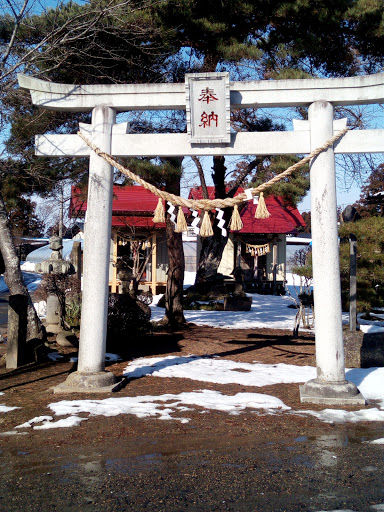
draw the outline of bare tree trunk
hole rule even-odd
[[[175,233],[174,229],[174,225],[170,218],[169,214],[167,214],[166,223],[166,240],[168,253],[169,265],[165,298],[165,315],[162,321],[163,325],[176,326],[186,322],[183,312],[183,287],[185,264],[182,237],[182,233]],[[168,182],[166,186],[166,190],[176,195],[180,195],[180,179],[173,176]],[[181,166],[181,161],[177,163]]]
[[[197,291],[204,293],[210,289],[212,279],[216,276],[228,238],[222,235],[222,231],[214,222],[213,229],[213,237],[203,238],[195,282],[195,287]],[[226,193],[225,178],[226,167],[225,164],[225,157],[221,156],[215,156],[213,162],[213,179],[215,186],[215,198],[223,199],[227,197],[233,197],[245,178],[252,172],[261,160],[258,158],[254,159],[238,177],[230,190]],[[232,214],[232,208],[225,208],[223,217],[227,231],[229,233],[229,224]]]
[[[169,265],[165,298],[165,315],[161,323],[171,326],[175,326],[186,322],[183,312],[183,286],[185,265],[182,241],[182,233],[174,233],[174,227],[172,222],[167,215],[166,226],[166,236],[168,253]]]
[[[0,250],[4,260],[5,267],[4,278],[11,295],[24,295],[28,297],[28,313],[27,336],[27,342],[33,340],[37,339],[41,340],[45,339],[45,330],[35,310],[28,291],[24,282],[20,268],[19,259],[17,255],[9,227],[4,202],[0,192]]]
[[[203,198],[205,199],[209,199],[208,191],[204,174],[204,171],[201,162],[197,156],[193,156],[191,157],[197,168],[198,173],[202,189]]]
[[[203,239],[195,283],[195,287],[202,292],[205,292],[204,288],[209,285],[210,280],[216,276],[222,257],[223,252],[229,236],[224,237],[220,228],[214,222],[213,229],[213,236],[209,237]],[[215,198],[222,199],[226,197],[225,182],[225,170],[226,172],[225,159],[223,156],[214,157],[213,176],[215,187]],[[225,208],[223,218],[226,222],[227,232],[229,231],[228,224],[231,219],[232,208]]]
[[[214,222],[213,229],[213,236],[203,239],[202,243],[202,247],[199,259],[195,282],[195,287],[203,292],[206,287],[210,288],[210,283],[215,276],[217,275],[219,266],[222,259],[223,252],[228,240],[228,236],[223,236],[221,229]],[[228,224],[232,214],[232,209],[229,208],[224,209],[224,214],[223,218],[226,222],[226,227]]]

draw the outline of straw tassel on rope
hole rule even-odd
[[[207,200],[191,200],[179,197],[173,194],[161,191],[138,176],[123,166],[110,155],[103,152],[79,131],[77,134],[93,151],[121,172],[154,194],[164,199],[171,206],[168,210],[171,216],[171,220],[175,222],[176,215],[174,215],[175,206],[183,206],[193,210],[202,210],[206,211],[216,208],[232,207],[234,205],[250,199],[245,192],[240,194],[235,198]],[[267,182],[254,189],[253,194],[265,189],[286,178],[303,165],[309,162],[319,154],[329,148],[347,132],[349,128],[345,128],[329,139],[321,146],[314,150],[307,156]],[[255,218],[268,218],[270,215],[265,205],[263,194],[260,192],[260,198],[258,207],[256,212]],[[212,236],[212,226],[208,226],[206,215],[204,215],[206,230],[202,230],[205,233],[209,232],[204,236]],[[161,213],[154,218],[162,218]]]
[[[200,229],[200,236],[203,237],[208,237],[213,236],[213,231],[211,222],[209,214],[207,210],[205,210],[203,220]]]
[[[270,214],[267,209],[263,193],[264,192],[260,192],[260,194],[258,204],[256,209],[255,218],[258,219],[265,219],[270,217]]]
[[[181,206],[179,206],[178,210],[177,221],[176,225],[175,232],[179,233],[188,231],[187,230],[187,225],[183,211]]]
[[[237,204],[235,204],[233,210],[233,211],[230,222],[230,230],[233,231],[240,231],[243,227],[243,223],[241,220],[240,214],[239,213]]]
[[[165,214],[163,202],[161,198],[159,198],[158,201],[158,203],[154,212],[153,222],[156,223],[164,223],[165,221]]]

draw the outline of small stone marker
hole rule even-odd
[[[76,240],[73,244],[72,250],[70,256],[70,260],[74,268],[76,278],[81,279],[82,268],[81,253],[81,242],[77,241]]]
[[[21,358],[25,359],[26,347],[28,299],[25,295],[18,294],[9,296],[8,319],[7,357],[6,358],[6,368],[12,369],[16,368],[25,362],[21,360]]]
[[[357,240],[355,234],[350,234],[349,238],[350,246],[350,294],[349,321],[350,331],[355,332],[357,328],[357,320],[356,322],[357,314]]]
[[[62,330],[61,323],[61,307],[59,299],[57,295],[51,294],[47,298],[47,312],[45,321],[47,332],[52,333],[57,333]]]

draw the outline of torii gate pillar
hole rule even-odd
[[[315,326],[317,378],[300,387],[301,402],[328,404],[361,404],[366,402],[354,384],[345,380],[345,370],[342,325],[341,289],[340,280],[337,213],[336,181],[334,151],[332,147],[318,155],[311,163],[310,169],[312,248],[314,299],[316,317]],[[312,150],[321,146],[333,135],[333,105],[325,101],[316,101],[309,106],[310,142]]]
[[[116,381],[114,374],[105,370],[106,334],[107,327],[109,270],[112,211],[113,185],[113,167],[93,151],[90,156],[87,217],[85,228],[83,287],[82,309],[78,366],[77,372],[70,373],[65,382],[55,388],[55,392],[82,391],[109,391]],[[102,105],[94,108],[92,112],[92,142],[108,154],[111,150],[112,130],[116,115],[114,110],[107,106]]]

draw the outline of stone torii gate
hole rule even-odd
[[[145,84],[80,86],[51,83],[19,74],[19,86],[30,90],[34,105],[51,110],[92,112],[92,126],[80,126],[101,150],[114,156],[170,156],[307,154],[324,143],[345,126],[345,121],[334,121],[334,106],[384,103],[384,74],[332,79],[231,82],[224,73],[187,75],[185,84]],[[365,400],[353,384],[345,380],[345,369],[343,344],[336,202],[335,154],[384,152],[384,130],[356,130],[348,132],[333,146],[312,160],[310,171],[313,254],[313,273],[316,320],[315,330],[317,378],[300,387],[301,401],[306,402],[332,404],[362,404]],[[110,390],[115,376],[105,370],[105,352],[108,294],[108,275],[112,206],[113,168],[91,150],[78,135],[36,135],[36,155],[49,156],[90,157],[87,222],[85,236],[82,316],[78,368],[61,386],[61,392]],[[229,109],[276,107],[289,107],[293,106],[309,107],[309,120],[294,123],[294,132],[229,133]],[[187,111],[189,134],[128,134],[124,126],[115,124],[116,112],[136,110],[164,110],[183,109]],[[218,138],[212,132],[202,137],[197,127],[207,127],[208,117],[205,111],[201,114],[202,123],[193,125],[193,108],[198,104],[189,98],[194,85],[197,91],[209,93],[212,82],[203,81],[222,79],[225,101],[220,119],[225,115],[226,121]],[[210,110],[215,98],[213,93],[211,99]],[[193,80],[203,80],[195,85]]]

